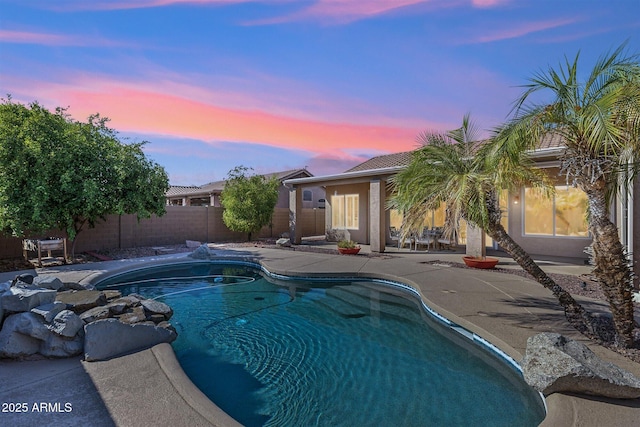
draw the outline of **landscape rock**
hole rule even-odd
[[[103,290],[102,292],[104,293],[107,300],[108,301],[112,301],[114,300],[122,297],[122,293],[120,291],[116,290]]]
[[[186,244],[187,248],[197,248],[202,245],[202,243],[198,241],[186,240]]]
[[[110,308],[107,304],[107,306],[101,306],[95,307],[84,312],[80,315],[80,319],[85,323],[89,323],[98,320],[108,318],[111,313]]]
[[[8,281],[0,283],[0,295],[1,295],[8,290],[11,286],[11,281]]]
[[[52,290],[38,288],[32,285],[17,285],[4,292],[0,298],[0,303],[5,311],[9,312],[26,312],[35,307],[45,304],[52,303],[56,297],[56,291]]]
[[[115,301],[111,303],[110,303],[105,306],[109,309],[112,314],[118,315],[124,313],[128,306],[125,302],[119,302]]]
[[[206,244],[204,244],[200,246],[190,254],[187,256],[194,259],[205,260],[207,260],[211,258],[211,252],[209,248]]]
[[[68,338],[52,333],[50,333],[45,340],[40,342],[38,353],[46,357],[70,357],[82,354],[84,342],[84,334],[78,334],[72,338]]]
[[[635,399],[640,397],[640,379],[628,372],[611,363],[601,360],[588,348],[582,344],[556,333],[542,333],[528,338],[526,353],[522,363],[524,378],[526,382],[537,390],[546,395],[556,392],[573,393],[622,399]]]
[[[137,297],[133,295],[127,295],[127,296],[119,298],[110,303],[110,305],[123,304],[127,307],[133,307],[139,305],[141,300]]]
[[[174,330],[150,324],[127,324],[114,319],[105,319],[93,322],[84,326],[85,335],[84,340],[84,348],[85,360],[90,361],[103,360],[128,353],[149,348],[157,344],[165,342],[170,343],[176,339],[177,335]]]
[[[17,331],[18,325],[22,320],[16,315],[11,315],[6,318],[2,328],[0,331],[0,358],[18,358],[35,354],[39,351],[41,341],[30,336],[22,334]]]
[[[292,247],[290,239],[286,238],[281,238],[276,241],[276,245],[278,246],[285,247]]]
[[[16,276],[13,280],[13,281],[12,285],[16,285],[19,282],[27,284],[32,284],[33,282],[34,276],[31,274],[26,273]]]
[[[58,293],[55,299],[66,304],[67,308],[78,314],[95,307],[105,305],[107,302],[106,298],[103,292],[95,290],[82,290],[80,291],[67,291]]]
[[[44,340],[50,333],[43,321],[42,317],[30,312],[21,312],[8,317],[7,321],[3,327],[4,332],[6,328],[11,332],[19,333],[40,340]],[[9,325],[9,318],[12,321]]]
[[[131,311],[123,314],[118,318],[121,322],[130,324],[142,322],[146,321],[147,317],[143,307],[139,306],[131,309]]]
[[[63,283],[59,278],[52,276],[38,276],[33,279],[32,284],[39,287],[43,288],[48,289],[58,290],[64,287]]]
[[[80,317],[72,311],[68,310],[63,310],[55,317],[52,323],[49,327],[51,331],[61,336],[70,338],[75,336],[79,330],[83,329],[84,323]]]
[[[173,314],[173,310],[166,304],[159,301],[150,299],[141,300],[141,304],[144,309],[150,313],[155,314],[160,314],[164,316],[165,320],[169,320]]]
[[[30,312],[38,315],[42,317],[45,322],[49,323],[53,321],[57,314],[66,309],[66,304],[59,302],[54,302],[47,304],[41,305],[30,310]]]

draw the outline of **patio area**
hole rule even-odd
[[[389,247],[385,253],[373,256],[344,256],[320,252],[247,246],[239,248],[213,249],[219,259],[239,259],[257,262],[273,273],[295,276],[340,276],[373,277],[399,281],[417,289],[428,306],[452,321],[487,340],[518,362],[524,356],[527,338],[537,333],[553,331],[587,344],[598,356],[640,376],[640,364],[587,340],[570,327],[552,294],[534,281],[516,275],[452,267],[447,262],[461,262],[462,250],[429,252]],[[0,362],[0,381],[3,385],[0,397],[2,402],[58,402],[71,404],[73,411],[53,413],[0,413],[0,425],[27,426],[58,423],[71,426],[153,425],[235,425],[230,419],[200,393],[182,372],[169,345],[161,345],[145,351],[103,362],[84,362],[79,359]],[[635,425],[640,408],[640,401],[587,398],[556,393],[546,399],[549,411],[543,426],[570,426]],[[185,260],[187,254],[174,254],[145,258],[36,269],[37,275],[54,274],[63,280],[90,283],[103,274],[151,264]],[[581,260],[540,260],[544,271],[566,274],[580,274],[590,271]],[[609,310],[603,302],[585,297],[575,297],[590,311],[606,314]],[[335,244],[306,238],[303,244],[320,249],[335,249]],[[505,268],[519,268],[513,261],[502,256],[499,265]],[[0,275],[0,282],[13,278],[15,272]],[[363,245],[361,253],[366,254],[371,251]]]

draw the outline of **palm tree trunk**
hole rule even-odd
[[[521,248],[519,244],[514,241],[499,222],[490,224],[486,231],[526,272],[533,276],[535,280],[546,288],[552,291],[565,311],[565,315],[570,322],[581,332],[589,336],[601,339],[593,318],[573,297],[545,273],[535,262],[526,251]]]
[[[628,348],[634,346],[633,332],[635,324],[634,315],[632,272],[616,227],[609,218],[609,212],[604,190],[604,182],[597,181],[583,189],[587,195],[590,215],[589,224],[589,229],[593,237],[593,246],[595,267],[593,271],[608,302],[611,311],[616,332],[616,345]]]

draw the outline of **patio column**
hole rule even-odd
[[[466,251],[466,255],[470,256],[479,257],[486,257],[486,239],[484,230],[469,223],[467,223],[467,236]]]
[[[384,252],[386,241],[386,219],[385,208],[386,196],[385,181],[380,179],[370,180],[369,199],[369,235],[371,252]]]
[[[292,244],[300,244],[302,235],[302,224],[298,224],[298,219],[301,218],[302,208],[302,189],[294,186],[289,192],[289,237]]]

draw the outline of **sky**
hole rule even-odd
[[[373,156],[415,149],[417,134],[426,131],[445,131],[458,127],[466,113],[486,132],[505,121],[529,77],[580,53],[580,64],[588,71],[599,57],[626,42],[629,53],[640,53],[640,0],[65,0],[0,0],[0,96],[26,104],[36,101],[47,108],[66,107],[73,118],[84,122],[91,113],[107,117],[123,141],[146,141],[145,154],[167,170],[172,185],[199,185],[223,179],[231,169],[242,164],[260,174],[306,167],[315,176],[340,173]]]

